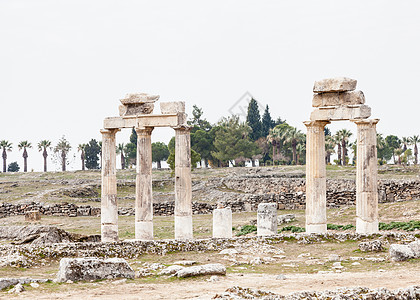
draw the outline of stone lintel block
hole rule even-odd
[[[366,105],[349,105],[347,106],[327,107],[323,107],[317,108],[311,113],[310,120],[313,121],[328,121],[345,120],[368,119],[371,115],[371,108]]]
[[[357,84],[357,80],[352,79],[344,77],[335,77],[337,78],[322,79],[324,80],[315,81],[313,89],[314,94],[315,93],[338,92],[352,91],[355,90]]]
[[[127,94],[125,98],[120,100],[120,102],[124,105],[139,104],[148,103],[152,103],[156,102],[159,98],[161,96],[157,95],[150,95],[146,93],[130,93],[132,94]]]
[[[94,280],[112,278],[127,278],[134,279],[135,273],[125,259],[121,258],[111,258],[107,259],[95,258],[62,258],[60,262],[59,269],[57,276],[57,282],[65,282],[69,280],[73,281],[88,280]]]
[[[160,103],[161,113],[164,114],[175,114],[181,112],[181,113],[185,113],[185,102],[181,101],[176,101],[178,102],[162,102]]]
[[[333,106],[354,105],[359,105],[365,103],[365,99],[364,95],[362,91],[348,91],[350,92],[327,93],[318,94],[314,94],[312,102],[313,107]]]

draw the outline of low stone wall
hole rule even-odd
[[[224,201],[234,212],[249,211],[256,211],[259,203],[266,202],[274,202],[278,204],[278,209],[304,209],[306,200],[305,189],[305,179],[295,178],[271,178],[230,177],[226,178],[211,179],[204,183],[195,182],[193,186],[206,184],[192,193],[201,193],[197,198],[205,198],[205,202],[193,202],[193,214],[210,214],[216,207],[218,201]],[[38,210],[44,215],[77,217],[75,216],[100,216],[100,208],[87,205],[77,205],[65,202],[47,205],[35,202],[26,204],[0,203],[0,217],[25,214],[26,211]],[[379,203],[402,201],[420,200],[420,181],[414,180],[380,180],[378,183]],[[332,208],[355,204],[356,193],[355,180],[329,179],[327,183],[327,207]],[[174,214],[174,201],[161,201],[166,198],[161,195],[154,205],[154,215],[165,216]],[[128,207],[119,207],[119,215],[135,215],[134,208]],[[160,184],[169,185],[168,180]]]

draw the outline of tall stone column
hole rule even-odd
[[[377,119],[365,120],[355,120],[354,122],[357,126],[357,153],[356,186],[356,232],[361,233],[374,233],[379,231],[378,226],[378,202],[377,179],[377,173],[376,124],[380,121]]]
[[[135,212],[135,238],[143,240],[153,240],[153,208],[152,185],[152,158],[151,135],[153,128],[148,126],[147,128],[136,128],[137,138],[137,162],[136,189]]]
[[[175,239],[193,239],[192,214],[192,199],[191,176],[191,161],[190,138],[190,127],[186,126],[182,126],[175,128]]]
[[[116,143],[115,136],[119,129],[112,129],[110,130],[101,130],[102,136],[102,166],[101,175],[102,179],[101,192],[101,242],[109,242],[118,241],[118,217],[117,194],[116,165]]]
[[[324,127],[330,122],[324,121],[308,121],[304,123],[307,128],[306,149],[306,233],[325,233],[327,230],[326,205],[326,176],[325,153],[325,142]]]

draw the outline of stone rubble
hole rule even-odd
[[[391,244],[389,249],[389,253],[392,260],[395,261],[402,261],[410,259],[420,258],[420,240],[415,240],[407,245],[395,244]]]
[[[188,277],[204,275],[226,275],[226,267],[219,263],[215,263],[217,264],[210,264],[195,266],[190,267],[186,267],[176,272],[176,276],[179,278],[183,278]]]

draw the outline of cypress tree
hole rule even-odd
[[[269,106],[267,104],[262,118],[262,136],[265,137],[269,135],[269,130],[273,128],[274,128],[275,124],[274,120],[271,117],[269,110]]]
[[[249,103],[247,117],[247,123],[251,128],[250,139],[254,141],[261,137],[262,131],[262,126],[261,121],[260,114],[257,101],[256,100],[252,98],[250,102]]]

